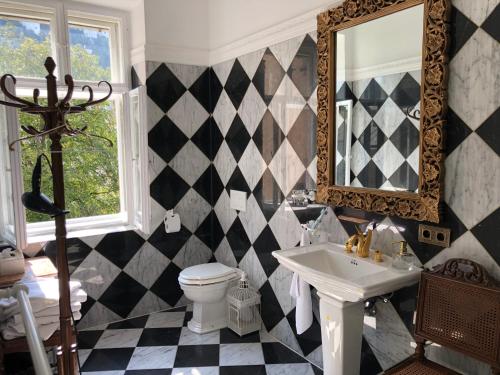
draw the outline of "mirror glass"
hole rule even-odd
[[[335,121],[336,125],[335,140],[336,149],[335,158],[335,185],[381,189],[382,190],[418,192],[420,120],[416,119],[420,104],[420,87],[422,63],[423,28],[424,6],[419,5],[335,33],[335,62],[336,100]]]

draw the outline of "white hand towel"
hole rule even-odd
[[[311,294],[309,284],[300,279],[299,274],[294,273],[291,284],[290,295],[296,299],[296,330],[299,335],[303,333],[312,325],[313,319],[312,305]],[[302,232],[300,246],[308,246],[311,242],[308,230],[304,228]]]
[[[59,317],[60,312],[59,310],[59,306],[54,306],[56,307],[51,307],[36,313],[34,313],[35,319],[38,324],[47,324],[47,322],[52,322],[48,319],[52,319],[52,317]],[[71,311],[74,313],[81,311],[81,303],[77,302],[72,304],[71,305]],[[19,324],[23,322],[20,312],[13,316],[15,324]]]

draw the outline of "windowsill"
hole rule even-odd
[[[120,232],[137,229],[134,225],[130,225],[127,219],[127,214],[123,214],[108,215],[74,219],[68,219],[66,223],[67,234],[67,238],[79,238],[106,234],[116,232]],[[27,240],[28,244],[49,242],[55,240],[55,222],[44,222],[42,223],[33,223],[27,225]]]

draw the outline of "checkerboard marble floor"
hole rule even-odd
[[[83,375],[226,375],[234,374],[243,375],[279,375],[283,374],[306,375],[324,374],[321,370],[274,339],[265,332],[254,333],[241,338],[227,328],[203,335],[194,334],[187,327],[187,323],[192,317],[192,309],[188,306],[122,321],[103,326],[80,331],[78,337],[81,371]]]

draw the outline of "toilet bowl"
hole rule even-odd
[[[193,302],[193,317],[188,323],[188,327],[191,331],[201,334],[209,332],[227,327],[227,322],[226,295],[229,288],[236,285],[240,275],[239,271],[219,263],[208,263],[187,268],[180,273],[178,280],[181,288],[187,298]]]

